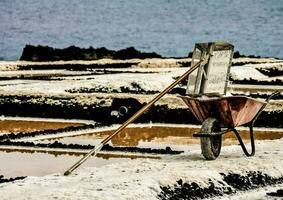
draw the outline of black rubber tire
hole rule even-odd
[[[202,137],[200,138],[202,154],[207,160],[215,160],[219,155],[221,150],[222,136],[220,135],[218,136],[206,137]],[[221,130],[220,124],[219,123],[217,119],[213,118],[208,118],[202,123],[201,132],[201,133],[205,133],[210,134],[214,132],[220,132]]]

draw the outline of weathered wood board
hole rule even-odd
[[[205,56],[208,56],[208,63],[204,63],[200,66],[198,70],[191,74],[188,78],[187,94],[194,95],[213,93],[216,93],[220,95],[225,95],[227,86],[233,53],[233,45],[226,42],[215,42],[213,43],[202,43],[196,44],[193,55],[192,64],[193,66],[197,62],[201,60],[205,60]]]

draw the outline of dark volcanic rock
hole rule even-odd
[[[116,89],[104,87],[96,87],[90,88],[84,87],[66,90],[64,91],[71,93],[119,93],[138,94],[155,94],[160,92],[156,90],[145,90],[138,84],[133,82],[132,84],[131,82],[131,86],[132,87],[122,86],[118,89],[121,91],[119,91]]]
[[[177,181],[177,182],[173,187],[167,186],[161,186],[161,193],[158,195],[159,199],[166,200],[185,199],[189,200],[194,199],[202,199],[211,197],[216,196],[221,196],[224,194],[231,194],[235,192],[230,186],[224,186],[224,183],[222,183],[222,187],[218,187],[211,181],[209,181],[208,186],[209,187],[204,188],[200,186],[196,183],[195,182],[189,183],[185,182],[181,179]]]
[[[257,68],[257,70],[261,72],[261,73],[270,77],[282,76],[283,74],[283,68]]]
[[[251,79],[246,79],[246,78],[242,80],[234,80],[234,79],[230,77],[230,81],[232,81],[234,85],[235,84],[239,84],[254,85],[283,85],[283,81],[279,79],[274,80],[270,81],[263,81],[250,78]]]
[[[72,126],[63,128],[55,129],[57,130],[50,129],[38,131],[30,132],[22,132],[16,133],[2,134],[0,137],[0,141],[4,140],[17,139],[25,137],[33,137],[41,135],[48,135],[60,133],[64,132],[75,131],[86,129],[89,129],[100,126],[101,124],[98,123],[94,125],[93,124],[89,124],[81,126],[76,127]]]
[[[243,57],[254,58],[261,58],[261,56],[249,55],[240,54],[240,52],[239,51],[235,51],[233,55],[233,58],[239,58]],[[189,52],[188,55],[189,58],[192,58],[193,54],[193,52]]]
[[[269,196],[280,197],[283,197],[283,189],[280,189],[275,192],[265,193]]]
[[[70,64],[66,64],[68,65],[62,64],[53,64],[55,63],[49,64],[42,64],[24,65],[18,65],[19,70],[45,70],[60,69],[64,69],[74,71],[90,71],[101,68],[105,69],[106,68],[129,68],[129,67],[137,65],[139,62],[128,62],[124,63],[106,63],[100,64],[96,63],[88,64],[74,64],[76,63]],[[30,77],[33,79],[34,79],[34,77]]]
[[[114,98],[111,106],[104,106],[99,104],[83,105],[76,103],[72,103],[71,99],[67,98],[66,99],[60,98],[60,104],[48,104],[42,101],[41,97],[27,97],[10,95],[8,96],[0,96],[0,115],[13,116],[45,117],[60,117],[68,119],[90,119],[95,121],[104,125],[123,123],[144,105],[134,98]],[[165,105],[154,105],[134,122],[137,123],[150,123],[148,122],[159,123],[194,124],[199,124],[191,112],[189,112],[187,108],[180,108],[170,109]],[[273,127],[282,128],[283,126],[282,122],[283,112],[269,112],[263,111],[255,123],[255,127]],[[110,114],[114,111],[119,111],[120,109],[128,111],[121,115],[117,116]],[[46,99],[46,101],[50,99],[56,100],[55,96]]]
[[[265,186],[283,182],[283,177],[279,178],[274,178],[270,176],[259,171],[251,171],[246,174],[247,175],[242,175],[233,173],[225,174],[221,173],[221,174],[224,178],[224,181],[228,184],[234,188],[238,190],[246,190]]]
[[[130,48],[123,49],[118,51],[113,54],[113,58],[116,59],[127,59],[138,58],[142,59],[149,58],[161,58],[161,56],[154,52],[150,53],[145,53],[135,49],[134,47],[128,47]]]
[[[150,53],[140,52],[142,51],[137,50],[133,47],[128,48],[116,51],[108,49],[104,47],[100,48],[95,48],[91,47],[87,48],[81,48],[73,46],[68,47],[64,49],[59,49],[46,46],[40,46],[26,45],[19,60],[36,61],[42,61],[75,60],[95,60],[104,58],[121,59],[125,59],[138,58],[142,59],[147,58],[161,58],[161,56],[154,52]]]
[[[12,182],[17,180],[21,180],[25,178],[27,177],[21,176],[22,177],[9,178],[7,179],[3,177],[5,176],[1,175],[0,176],[0,184],[3,183]]]
[[[94,148],[95,146],[88,144],[89,145],[73,144],[66,144],[56,141],[55,141],[51,143],[38,143],[30,142],[16,141],[7,140],[3,141],[0,141],[0,145],[5,146],[16,146],[27,147],[48,148],[71,149],[76,149],[89,150]],[[183,151],[172,150],[169,146],[164,149],[143,148],[137,147],[114,147],[107,144],[102,147],[101,151],[121,152],[141,153],[156,154],[166,154],[173,155],[183,153]]]
[[[159,199],[165,200],[182,199],[200,199],[217,196],[221,196],[225,194],[230,194],[235,193],[238,191],[243,191],[255,188],[262,187],[267,185],[280,184],[283,182],[283,177],[274,178],[266,174],[264,174],[258,171],[249,171],[246,175],[242,175],[234,173],[225,174],[223,173],[219,173],[223,176],[223,180],[219,181],[219,185],[217,187],[210,179],[207,187],[202,187],[198,185],[198,184],[194,182],[190,183],[185,182],[181,179],[176,182],[173,186],[160,186],[162,192],[158,195]],[[269,193],[273,196],[278,195],[282,195],[283,190],[279,190],[275,193]]]
[[[240,52],[239,51],[235,51],[233,55],[233,58],[247,57],[252,58],[261,58],[261,56],[250,55],[246,55],[240,54]]]
[[[252,98],[256,98],[267,99],[270,95],[271,94],[259,93],[252,93],[248,95],[242,94],[239,95],[243,96],[247,96]],[[280,93],[272,97],[273,100],[276,100],[283,99],[283,94]],[[230,93],[234,96],[236,96],[240,94],[234,93]]]

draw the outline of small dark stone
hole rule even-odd
[[[12,182],[17,180],[21,180],[27,177],[23,176],[13,178],[5,179],[3,175],[0,175],[0,184],[3,183]]]
[[[172,150],[168,145],[165,150],[167,151],[165,152],[171,152]]]
[[[280,197],[283,197],[283,189],[280,189],[275,192],[265,193],[269,196]]]
[[[193,181],[191,185],[193,189],[195,189],[199,187],[200,186],[196,183],[194,182]]]
[[[181,179],[177,181],[178,185],[182,185],[183,183],[182,179]]]

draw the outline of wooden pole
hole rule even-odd
[[[98,145],[90,151],[82,158],[65,172],[64,175],[66,176],[70,174],[71,173],[83,163],[91,156],[94,155],[94,156],[100,151],[102,147],[116,135],[124,129],[131,123],[135,120],[141,115],[156,102],[168,92],[172,89],[180,82],[183,80],[196,69],[199,67],[202,61],[197,62],[194,66],[190,67],[190,69],[176,80],[158,95],[143,107],[138,111],[130,118],[120,126],[117,130],[107,137]]]

